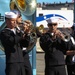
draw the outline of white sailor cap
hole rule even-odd
[[[50,18],[46,20],[48,24],[57,23],[58,22],[57,18],[53,17],[51,18]]]
[[[8,18],[17,18],[17,15],[15,13],[11,12],[5,12],[5,17]]]

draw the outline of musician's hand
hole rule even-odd
[[[24,32],[28,33],[32,32],[31,31],[28,25],[26,25],[25,24],[24,29],[25,27]]]
[[[56,30],[54,34],[56,36],[62,39],[64,39],[64,35],[63,34],[60,30]]]
[[[24,31],[27,33],[31,33],[32,27],[31,29],[32,25],[32,22],[29,20],[25,20]]]

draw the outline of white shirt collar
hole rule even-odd
[[[16,34],[16,30],[15,29],[5,28],[12,31],[13,31],[14,34]]]

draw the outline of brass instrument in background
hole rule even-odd
[[[41,33],[43,34],[44,32],[44,25],[42,23],[41,25],[37,27],[37,30]]]
[[[33,14],[34,14],[34,13],[36,9],[36,0],[10,0],[10,8],[11,10],[16,9],[20,11],[22,13],[27,16],[29,16]]]

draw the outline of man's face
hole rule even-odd
[[[22,22],[22,18],[20,14],[17,18],[17,23],[21,23]]]
[[[16,18],[12,18],[14,19],[6,19],[7,26],[12,29],[13,28],[16,26]]]
[[[57,23],[51,23],[49,24],[48,25],[50,33],[51,32],[55,32],[57,29]]]

